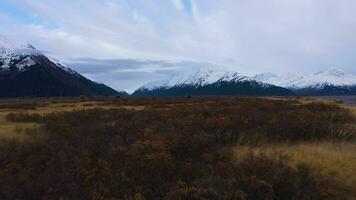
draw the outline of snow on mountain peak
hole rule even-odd
[[[356,85],[356,75],[350,74],[338,69],[331,68],[326,70],[322,71],[309,75],[301,75],[293,74],[283,75],[267,74],[269,75],[260,74],[253,77],[253,79],[259,81],[271,84],[278,86],[289,88],[299,89],[304,88],[320,88],[325,85],[344,86],[352,86]]]
[[[241,75],[235,72],[227,71],[216,70],[210,69],[203,69],[205,68],[201,69],[192,75],[187,78],[183,83],[184,84],[189,85],[193,85],[202,86],[214,83],[221,80],[222,81],[231,81],[239,77]]]
[[[36,49],[33,45],[26,43],[21,42],[17,40],[6,36],[0,35],[0,70],[7,70],[11,68],[9,67],[14,67],[21,71],[25,70],[29,67],[37,65],[32,56],[35,55],[42,55],[42,53]],[[78,74],[73,70],[69,68],[69,67],[58,60],[54,58],[50,57],[46,57],[58,67],[72,74]]]
[[[192,73],[187,72],[173,75],[169,78],[164,80],[154,82],[150,82],[140,88],[143,89],[150,90],[158,88],[171,88],[177,86],[189,85],[195,87],[208,85],[220,81],[239,81],[248,78],[238,73],[231,71],[218,70],[206,68],[202,68]]]
[[[39,54],[35,47],[34,47],[30,44],[23,43],[16,40],[12,38],[6,36],[0,35],[0,69],[5,70],[10,68],[11,66],[16,65],[16,66],[19,70],[23,70],[26,67],[34,65],[36,63],[28,56]]]

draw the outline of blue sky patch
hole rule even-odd
[[[34,24],[39,23],[39,19],[38,18],[27,14],[21,10],[10,3],[6,1],[0,1],[0,12],[4,13],[4,14],[9,16],[14,19],[22,22],[28,24]]]
[[[186,12],[191,14],[192,12],[192,4],[191,0],[181,0],[181,1],[183,5],[184,9]]]

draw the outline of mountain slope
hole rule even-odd
[[[22,44],[4,37],[0,37],[0,97],[37,97],[60,96],[98,95],[103,95],[103,96],[123,94],[105,85],[94,82],[84,77],[78,73],[65,66],[58,61],[47,57],[35,49],[32,45]]]
[[[179,74],[172,77],[170,79],[146,84],[133,93],[134,96],[172,96],[201,95],[252,95],[256,96],[261,95],[290,95],[294,93],[289,90],[269,84],[265,84],[251,79],[238,73],[234,72],[219,71],[213,70],[205,70],[203,69],[191,74]]]

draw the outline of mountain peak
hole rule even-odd
[[[172,75],[171,77],[167,79],[154,82],[150,82],[140,88],[142,90],[152,90],[158,88],[170,88],[174,87],[187,85],[196,87],[208,85],[220,81],[229,82],[234,81],[238,81],[247,78],[236,72],[223,70],[219,70],[208,68],[201,68],[192,72],[185,72]]]
[[[281,75],[277,76],[273,75],[257,75],[253,78],[256,80],[275,85],[288,88],[300,89],[303,88],[322,88],[326,85],[341,86],[352,86],[356,85],[356,76],[350,73],[347,73],[339,69],[334,68],[330,68],[313,74],[307,75],[299,75],[295,74],[287,75]]]
[[[33,55],[39,55],[41,54],[33,45],[19,41],[14,38],[2,35],[0,35],[0,70],[8,70],[12,67],[16,67],[18,70],[22,70],[28,67],[35,65],[35,61],[30,57]]]
[[[0,35],[0,97],[14,97],[33,96],[37,97],[48,96],[68,96],[91,95],[109,95],[126,94],[124,93],[120,93],[105,85],[94,82],[82,76],[56,59],[48,57],[43,54],[30,44],[21,42],[15,39],[6,36]]]

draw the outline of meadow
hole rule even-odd
[[[123,199],[127,200],[150,199],[276,199],[356,199],[356,107],[329,100],[318,100],[311,98],[196,97],[152,98],[117,97],[106,98],[68,98],[18,99],[0,100],[0,199]]]

